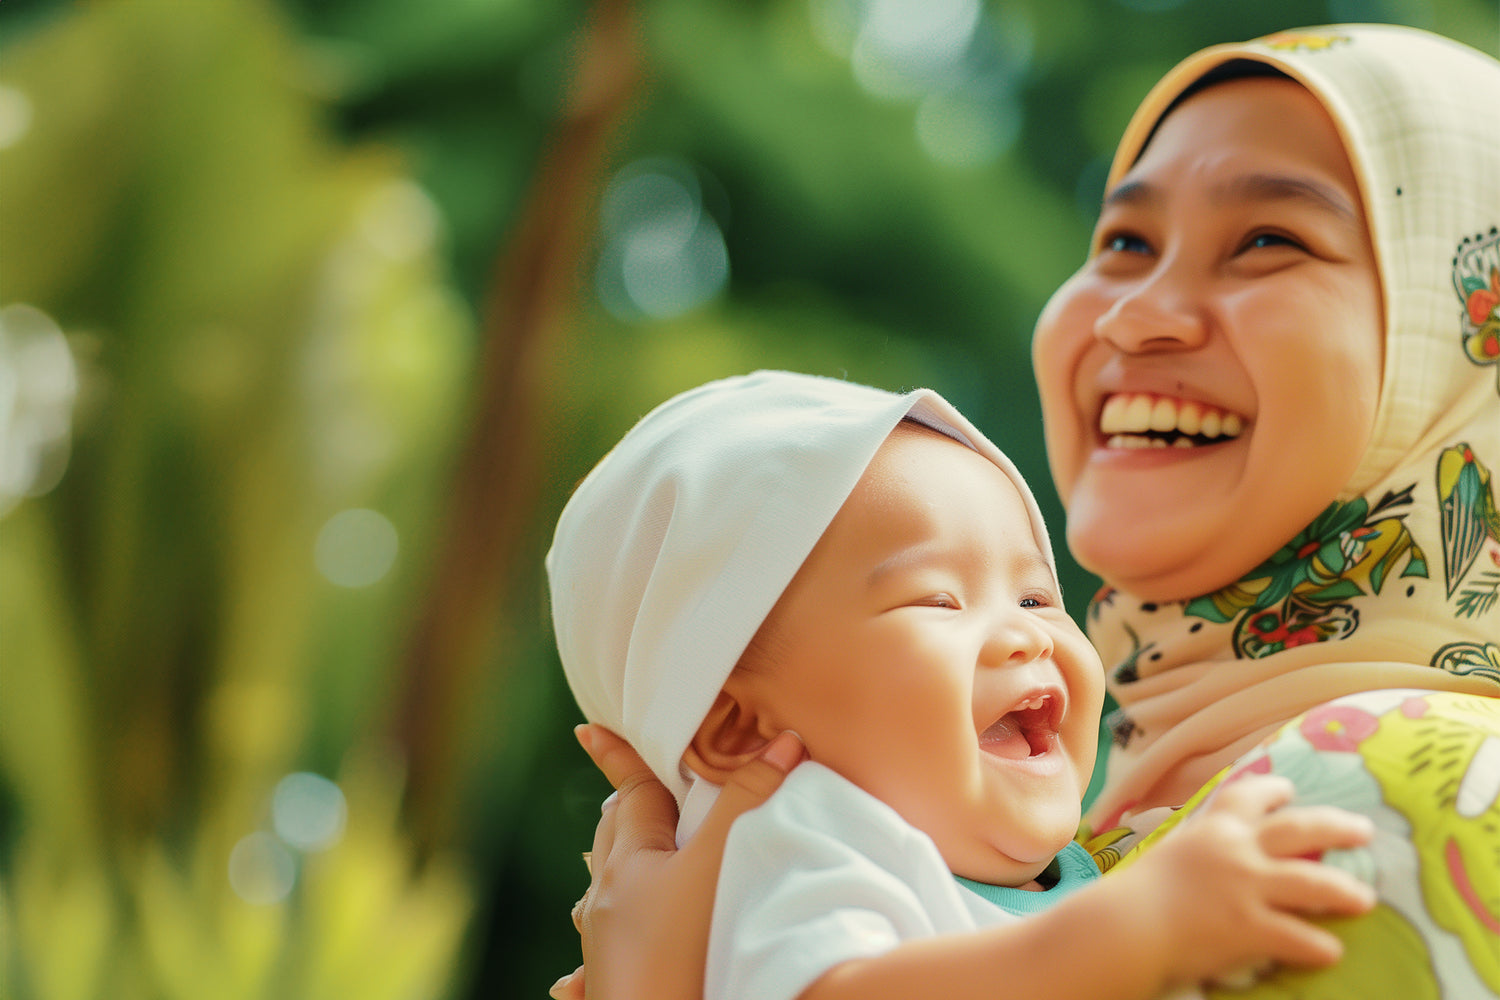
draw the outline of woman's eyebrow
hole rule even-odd
[[[1153,203],[1160,200],[1160,193],[1154,185],[1142,180],[1123,182],[1108,192],[1103,200],[1103,207],[1110,207],[1120,205],[1139,205]]]
[[[1235,177],[1216,186],[1210,193],[1211,199],[1217,203],[1250,202],[1299,201],[1334,214],[1343,223],[1353,228],[1363,228],[1359,213],[1354,205],[1335,188],[1306,178],[1279,174],[1253,173]],[[1159,186],[1143,180],[1125,181],[1108,192],[1103,202],[1104,207],[1154,205],[1162,200],[1162,191]]]
[[[1337,189],[1310,179],[1290,175],[1255,173],[1235,177],[1215,187],[1210,193],[1212,200],[1219,202],[1262,202],[1285,201],[1301,202],[1331,213],[1349,227],[1363,228],[1357,208]]]

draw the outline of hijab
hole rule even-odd
[[[1088,610],[1088,629],[1109,673],[1109,690],[1120,706],[1108,721],[1114,737],[1105,789],[1090,811],[1095,829],[1106,829],[1134,808],[1182,804],[1206,779],[1287,719],[1340,694],[1400,686],[1500,695],[1500,518],[1494,472],[1500,471],[1500,135],[1493,116],[1500,105],[1500,62],[1456,42],[1421,30],[1389,25],[1338,25],[1283,32],[1247,43],[1215,46],[1187,58],[1153,88],[1127,127],[1109,174],[1113,187],[1138,158],[1158,123],[1186,93],[1253,63],[1271,67],[1306,87],[1333,117],[1358,179],[1379,270],[1385,327],[1382,383],[1371,440],[1349,483],[1329,507],[1272,556],[1231,585],[1189,601],[1153,604],[1105,583]]]

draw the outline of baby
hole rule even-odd
[[[1106,880],[1072,839],[1094,761],[1104,678],[1098,657],[1063,608],[1047,534],[1032,495],[1010,461],[942,398],[927,389],[900,395],[839,381],[774,371],[701,385],[646,415],[584,480],[562,513],[547,561],[560,659],[584,715],[626,737],[679,800],[685,842],[726,776],[788,728],[799,733],[810,754],[766,805],[740,818],[730,833],[715,901],[705,995],[712,998],[990,996],[999,977],[1016,996],[1149,998],[1271,960],[1316,966],[1337,960],[1338,942],[1306,916],[1365,912],[1373,896],[1355,877],[1305,856],[1360,846],[1369,836],[1368,822],[1330,808],[1286,808],[1287,782],[1253,775],[1222,787],[1204,812]]]

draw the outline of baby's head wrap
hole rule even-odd
[[[682,805],[695,776],[681,766],[681,758],[716,696],[760,626],[897,424],[907,417],[946,435],[992,461],[1012,480],[1027,507],[1039,548],[1052,560],[1046,529],[1031,493],[1010,460],[937,393],[923,388],[900,395],[852,383],[785,372],[765,371],[709,383],[671,398],[640,420],[582,481],[560,516],[547,561],[556,641],[570,687],[585,716],[629,741]]]
[[[1104,821],[1134,801],[1180,800],[1268,728],[1330,698],[1354,691],[1403,686],[1500,693],[1500,526],[1493,472],[1500,469],[1500,130],[1500,61],[1448,38],[1396,25],[1336,25],[1287,31],[1249,42],[1214,46],[1184,59],[1151,90],[1127,127],[1109,175],[1113,187],[1137,160],[1160,121],[1188,91],[1244,62],[1270,66],[1306,87],[1329,112],[1354,168],[1374,247],[1384,306],[1383,379],[1370,443],[1338,501],[1261,566],[1219,592],[1163,606],[1107,587],[1089,610],[1089,633],[1111,673],[1110,689],[1121,705],[1105,789],[1092,813]]]

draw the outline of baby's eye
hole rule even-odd
[[[923,597],[915,603],[924,606],[948,609],[958,609],[960,605],[957,600],[950,593],[941,592]]]

